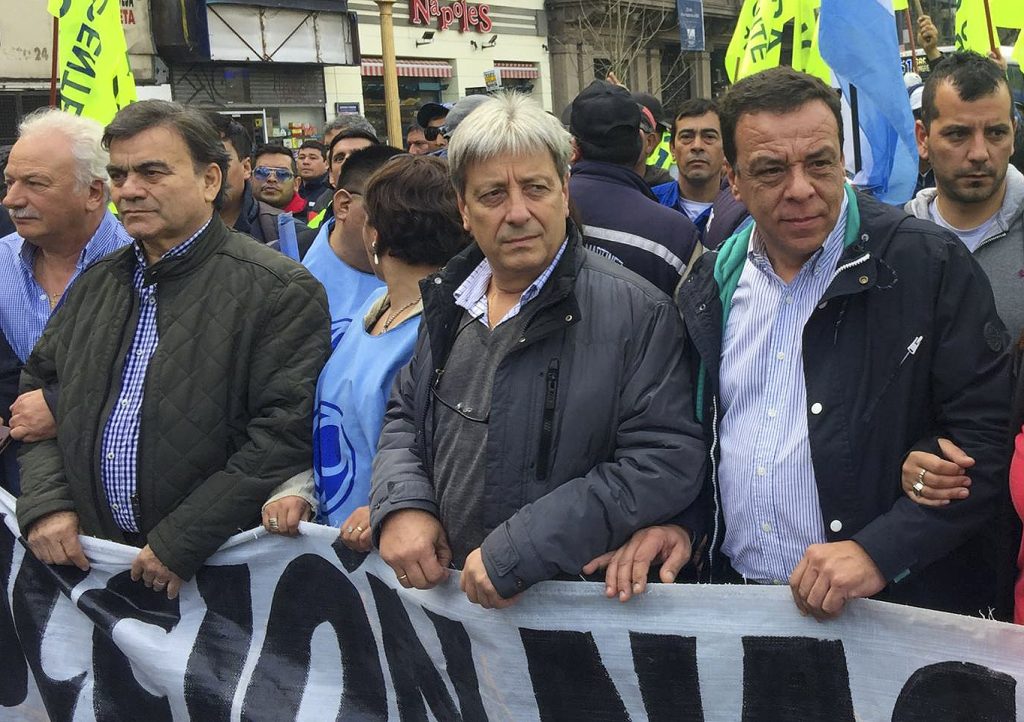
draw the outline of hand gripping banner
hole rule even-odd
[[[1019,682],[1024,678],[1024,628],[857,599],[836,622],[821,623],[799,616],[786,587],[659,585],[626,605],[605,599],[601,584],[562,582],[537,585],[509,610],[486,611],[467,602],[454,578],[433,591],[404,590],[377,555],[355,555],[337,543],[337,529],[305,524],[298,539],[266,536],[260,531],[237,535],[215,554],[173,602],[129,579],[129,567],[137,549],[84,537],[91,571],[41,565],[20,542],[9,495],[0,496],[0,720],[194,720],[212,722],[219,720],[743,720],[1015,720],[1022,701]]]

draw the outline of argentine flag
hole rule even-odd
[[[842,90],[845,105],[856,110],[856,125],[845,128],[847,166],[855,171],[854,184],[867,190],[884,202],[900,206],[912,197],[917,178],[918,160],[914,132],[914,122],[901,72],[900,53],[892,0],[821,0],[819,42],[821,55],[831,68]],[[852,127],[859,127],[860,165],[856,168],[854,154],[850,152]]]

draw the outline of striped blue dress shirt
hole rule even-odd
[[[719,476],[726,530],[723,549],[735,570],[748,579],[764,582],[785,583],[810,544],[826,541],[808,435],[806,390],[802,354],[802,329],[834,277],[843,248],[848,202],[844,193],[839,220],[821,248],[807,262],[788,285],[774,272],[756,228],[751,237],[751,247],[735,292],[724,333],[721,369],[721,460]]]
[[[485,258],[454,292],[455,304],[469,312],[471,316],[478,319],[489,328],[487,290],[492,274],[490,262]],[[560,260],[568,242],[564,241],[551,263],[522,293],[519,300],[498,322],[495,327],[518,315],[522,307],[538,295]]]
[[[52,309],[46,291],[35,281],[34,265],[37,246],[14,233],[0,239],[0,327],[21,362],[25,363],[56,307]],[[67,288],[69,289],[79,275],[95,261],[131,242],[131,238],[113,214],[107,211],[93,236],[82,250]]]
[[[115,521],[123,531],[135,533],[139,532],[137,516],[137,459],[144,386],[148,364],[159,343],[157,320],[157,283],[144,285],[144,272],[148,266],[143,250],[135,243],[137,262],[133,276],[133,285],[139,297],[139,316],[132,343],[125,358],[120,392],[113,406],[102,436],[101,478]],[[161,259],[184,255],[209,224],[208,220],[195,234],[163,255]]]

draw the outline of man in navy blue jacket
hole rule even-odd
[[[671,295],[688,263],[698,241],[697,228],[683,215],[659,204],[642,177],[645,162],[641,129],[642,109],[624,88],[602,81],[594,81],[572,103],[570,126],[579,159],[572,169],[569,186],[570,199],[580,218],[584,243],[590,249],[620,263]]]

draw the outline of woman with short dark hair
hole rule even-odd
[[[368,179],[363,198],[366,216],[363,237],[375,274],[386,283],[386,290],[373,295],[356,315],[363,322],[352,324],[336,346],[318,381],[314,427],[314,463],[316,494],[319,505],[319,521],[341,526],[343,543],[362,552],[370,547],[368,500],[372,464],[391,386],[398,371],[410,360],[417,337],[422,306],[419,282],[441,267],[471,241],[463,226],[446,163],[436,157],[404,155],[392,158]]]

